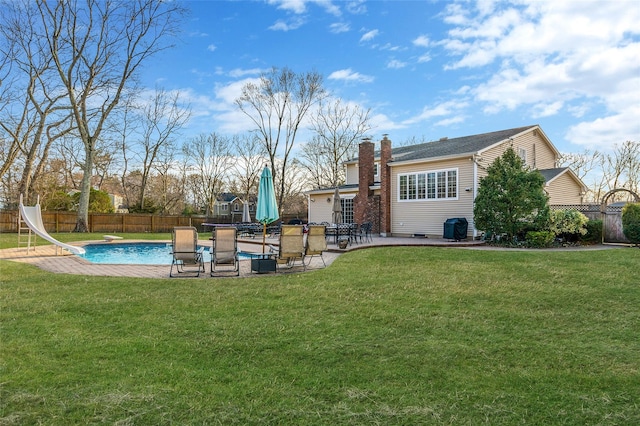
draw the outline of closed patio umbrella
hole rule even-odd
[[[249,204],[246,200],[244,203],[243,201],[243,209],[242,222],[245,223],[250,223],[251,221],[251,219],[249,209]]]
[[[334,194],[333,206],[332,211],[333,211],[332,218],[332,222],[336,224],[342,223],[342,212],[341,199],[339,194],[339,190],[336,186]]]
[[[263,241],[262,248],[264,254],[265,248],[266,228],[267,224],[273,222],[279,218],[278,208],[276,199],[271,170],[266,165],[262,172],[259,184],[256,214],[256,220],[263,224]]]

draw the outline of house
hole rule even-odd
[[[228,221],[231,223],[240,222],[242,219],[244,205],[244,201],[233,193],[221,193],[216,200],[214,206],[213,216],[222,220]],[[255,214],[255,199],[249,199],[249,211],[252,218]]]
[[[545,188],[551,205],[582,204],[587,187],[570,169],[558,167],[560,153],[538,125],[528,126],[481,134],[435,141],[415,145],[392,148],[391,142],[385,134],[380,144],[380,150],[375,152],[373,142],[365,141],[360,144],[358,157],[346,162],[346,183],[339,188],[345,222],[360,223],[371,220],[375,232],[385,236],[406,236],[419,235],[442,236],[444,222],[451,217],[465,217],[469,222],[468,237],[477,237],[481,232],[474,227],[473,218],[474,200],[477,194],[480,179],[486,175],[486,168],[508,148],[512,147],[530,168],[539,170],[546,180]],[[331,221],[334,188],[312,190],[308,192],[309,222]]]

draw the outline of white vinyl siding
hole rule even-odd
[[[469,221],[468,234],[473,235],[473,191],[465,191],[465,188],[473,188],[474,167],[468,156],[467,158],[393,166],[391,170],[391,234],[399,236],[410,236],[414,234],[424,234],[441,237],[443,232],[443,224],[449,217],[464,217]],[[424,198],[412,200],[400,200],[400,176],[416,175],[424,175]],[[456,178],[456,198],[437,199],[438,189],[437,174],[429,174],[433,172],[449,172],[455,172]],[[454,190],[453,186],[444,185],[445,196],[450,191]],[[417,178],[417,195],[421,194],[421,181]],[[454,182],[452,175],[450,181]]]
[[[426,171],[399,175],[398,201],[424,200],[437,200],[458,199],[458,169],[452,169],[450,170]]]
[[[553,150],[537,131],[531,131],[514,138],[512,142],[508,141],[481,152],[479,156],[483,159],[478,163],[484,168],[488,167],[495,159],[501,156],[508,147],[512,145],[516,153],[521,156],[529,167],[539,169],[546,169],[555,168],[557,165],[555,154]]]
[[[308,222],[314,222],[316,223],[327,222],[331,223],[333,216],[333,199],[334,191],[329,192],[309,194]],[[348,192],[341,192],[340,195],[342,200],[343,212],[343,216],[349,216],[351,221],[353,218],[353,199],[356,194],[353,190]],[[348,208],[348,212],[344,211]]]
[[[549,205],[560,204],[582,204],[582,195],[581,193],[582,189],[577,181],[571,176],[569,172],[565,172],[560,176],[550,182],[545,188],[549,196]]]

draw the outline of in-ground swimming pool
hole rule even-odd
[[[155,265],[170,265],[172,261],[171,251],[173,246],[169,243],[145,242],[139,242],[137,243],[119,243],[97,244],[89,244],[84,246],[86,253],[79,256],[93,263],[104,264],[132,264]],[[210,247],[205,247],[203,255],[205,262],[209,262],[211,257],[210,252]],[[240,252],[240,259],[247,259],[251,258],[251,254]]]

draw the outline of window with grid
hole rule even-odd
[[[403,174],[399,175],[398,189],[400,201],[423,200],[457,199],[458,195],[458,190],[457,169],[443,170]]]
[[[354,223],[353,200],[354,199],[342,198],[341,200],[343,220],[343,223]]]

